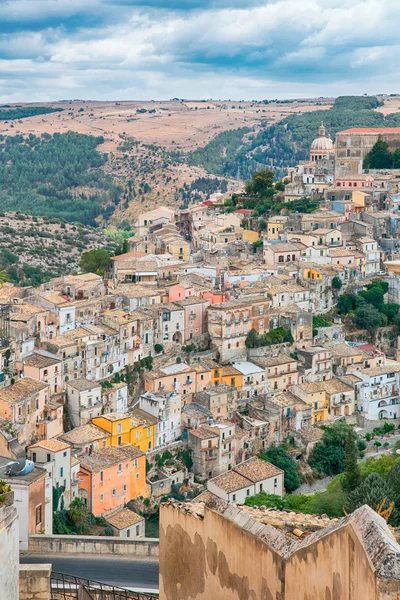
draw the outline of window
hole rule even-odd
[[[250,496],[250,489],[247,489],[246,491],[246,495],[249,496]]]
[[[127,491],[127,487],[125,483],[123,486],[123,492],[125,493]]]
[[[128,528],[126,533],[128,538],[130,537],[130,528],[129,530]]]
[[[276,477],[274,480],[274,487],[275,489],[278,485],[278,481]]]
[[[118,466],[118,472],[119,474],[122,473],[122,463],[119,463]]]
[[[36,462],[36,454],[34,451],[32,454],[32,458],[33,462]]]
[[[138,524],[136,527],[136,536],[139,536],[140,531],[140,527]]]
[[[118,445],[121,446],[122,444],[122,437],[120,436],[118,436]]]
[[[139,479],[140,478],[140,474],[138,472],[136,475],[136,479]]]
[[[102,494],[104,493],[100,494],[100,502],[103,502],[104,500],[104,494]]]
[[[61,467],[60,470],[60,477],[63,477],[63,467]]]
[[[122,432],[122,424],[120,423],[118,423],[117,428],[117,432],[120,433]]]
[[[49,454],[47,454],[47,462],[50,462],[51,460],[51,455]]]
[[[138,467],[138,461],[136,458],[133,462],[133,468],[137,469]]]
[[[40,505],[36,507],[36,526],[40,525],[42,522],[42,506],[40,503]]]
[[[236,500],[236,494],[233,494],[232,497],[232,501],[235,502]]]
[[[104,473],[102,470],[100,473],[100,482],[104,482]]]
[[[115,487],[112,491],[112,496],[116,496],[116,490]]]

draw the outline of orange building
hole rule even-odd
[[[79,473],[79,495],[85,502],[89,510],[96,516],[115,510],[138,496],[146,497],[149,495],[146,482],[146,466],[145,455],[137,447],[130,445],[114,447],[109,446],[95,451],[90,455],[84,455],[80,457],[81,465]]]

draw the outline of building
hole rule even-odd
[[[323,347],[315,346],[310,348],[300,349],[297,352],[299,359],[298,367],[306,382],[315,383],[325,381],[332,378],[332,363],[330,350]]]
[[[80,457],[81,464],[79,474],[79,497],[84,501],[88,508],[96,517],[123,507],[129,501],[139,496],[148,497],[148,492],[146,482],[146,471],[145,456],[137,447],[130,445],[119,447],[108,446],[94,451],[89,455],[84,455]]]
[[[348,516],[331,520],[325,516],[306,515],[228,504],[222,500],[207,502],[181,503],[164,503],[160,509],[160,600],[175,600],[179,598],[201,598],[227,600],[238,598],[294,600],[306,599],[365,600],[397,600],[400,587],[400,577],[398,562],[400,547],[384,519],[368,506],[364,505]]]
[[[106,520],[107,524],[111,527],[114,536],[122,538],[131,538],[136,539],[145,537],[145,521],[144,517],[139,515],[128,508],[122,508],[107,515]]]
[[[271,494],[276,494],[283,498],[284,486],[284,472],[275,466],[257,457],[253,457],[237,465],[230,470],[208,481],[207,486],[208,491],[227,502],[235,502],[239,504],[243,504],[248,496],[253,496],[262,491]]]
[[[64,441],[73,448],[73,452],[79,454],[83,453],[90,454],[94,451],[112,444],[110,442],[111,434],[100,427],[98,427],[92,423],[88,423],[88,424],[76,427],[70,431],[63,433],[60,439]]]
[[[21,370],[25,377],[30,377],[38,380],[49,386],[50,394],[57,394],[63,390],[62,369],[62,365],[61,360],[57,357],[43,354],[38,352],[35,352],[23,360]]]
[[[364,158],[380,138],[389,144],[389,149],[393,151],[400,147],[400,128],[353,128],[336,133],[335,145],[336,165],[336,174],[358,174],[362,172]]]
[[[205,391],[197,392],[194,396],[194,401],[196,404],[206,408],[215,420],[222,419],[230,419],[237,408],[238,400],[238,392],[236,388],[222,383],[209,387]]]
[[[157,419],[157,426],[155,437],[155,447],[159,447],[173,442],[181,438],[182,433],[181,422],[181,415],[182,403],[180,394],[173,392],[147,392],[141,395],[139,403],[140,409],[145,413]]]
[[[264,359],[256,359],[256,363],[265,369],[265,373],[268,393],[277,391],[281,392],[286,390],[288,386],[297,384],[299,381],[299,373],[297,369],[297,361],[288,355],[280,354],[278,356]]]
[[[156,442],[156,426],[158,419],[140,410],[136,409],[133,413],[126,414],[112,413],[104,414],[93,419],[92,423],[109,434],[106,445],[117,446],[123,446],[127,444],[131,444],[136,446],[144,452],[155,448]]]
[[[368,420],[388,419],[396,419],[400,417],[400,399],[399,395],[400,385],[400,363],[393,363],[386,366],[356,370],[354,374],[362,380],[357,399],[358,405],[358,409]]]
[[[188,447],[192,451],[193,465],[193,473],[203,479],[210,479],[232,468],[234,463],[235,451],[235,424],[228,422],[216,422],[188,432]]]
[[[108,383],[108,387],[103,387],[101,391],[102,393],[102,398],[101,402],[107,412],[111,412],[126,413],[128,409],[128,387],[126,383],[122,382],[118,383]]]
[[[19,519],[19,547],[20,551],[24,551],[28,550],[28,540],[30,535],[44,533],[50,535],[52,532],[52,520],[53,516],[52,505],[53,488],[51,479],[48,475],[46,469],[35,466],[33,470],[26,474],[11,476],[5,474],[5,468],[10,462],[9,457],[0,457],[0,471],[2,481],[11,486],[11,490],[14,494],[14,500]]]
[[[59,501],[59,506],[54,506],[53,510],[60,510],[61,505],[67,510],[72,499],[71,494],[71,484],[72,480],[71,469],[71,446],[64,441],[51,439],[42,441],[32,445],[28,449],[28,457],[37,465],[46,470],[54,488],[61,490]]]
[[[45,405],[48,401],[49,397],[49,390],[48,385],[32,378],[26,377],[11,385],[0,389],[0,416],[10,421],[17,433],[18,440],[23,447],[33,442],[39,433],[40,423],[43,419]]]
[[[83,378],[67,381],[66,388],[67,400],[72,424],[76,427],[90,422],[95,417],[101,415],[103,406],[102,401],[102,390],[101,385],[97,382]]]
[[[288,263],[299,261],[302,253],[305,249],[304,245],[299,243],[288,243],[264,243],[264,262],[268,265],[275,268]]]
[[[248,398],[266,393],[267,387],[267,383],[265,369],[257,364],[248,361],[240,362],[235,361],[233,364],[234,368],[242,374],[243,380],[241,391],[241,398]]]
[[[312,424],[316,424],[327,420],[329,416],[329,411],[330,407],[322,384],[314,383],[305,383],[296,385],[290,387],[288,391],[295,396],[307,404],[312,408]]]

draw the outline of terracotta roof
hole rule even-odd
[[[57,452],[66,450],[71,448],[70,444],[64,442],[57,439],[51,439],[47,440],[43,440],[38,442],[34,444],[29,447],[30,449],[35,448],[42,448],[48,450],[52,452]]]
[[[271,477],[275,477],[278,475],[283,474],[283,471],[272,464],[257,457],[252,457],[246,461],[235,466],[233,470],[253,482],[257,482]]]
[[[39,368],[39,369],[48,367],[61,362],[61,360],[57,358],[54,358],[37,353],[34,353],[28,356],[23,360],[23,364],[25,365]]]
[[[400,128],[351,128],[346,130],[338,132],[336,135],[351,134],[392,134],[390,133],[396,134],[400,134]]]
[[[108,523],[117,529],[121,530],[139,523],[144,521],[144,517],[139,515],[128,508],[122,508],[112,513],[108,514],[105,518]]]
[[[241,475],[234,470],[230,470],[220,475],[215,478],[210,480],[213,484],[228,493],[234,492],[241,489],[251,486],[251,481],[247,478]]]
[[[80,445],[87,444],[96,441],[100,439],[106,438],[112,435],[101,428],[89,422],[88,424],[77,427],[70,431],[63,434],[62,437],[63,440],[73,445],[75,444]]]
[[[80,378],[82,379],[70,380],[66,383],[71,387],[79,391],[82,391],[90,389],[100,388],[101,386],[99,382],[97,381],[92,381],[84,378]]]
[[[81,463],[81,467],[91,472],[98,472],[124,461],[135,459],[143,456],[143,452],[135,446],[131,445],[115,447],[110,446],[94,451],[90,456],[85,454],[80,457]]]
[[[189,433],[201,439],[209,439],[217,437],[219,437],[217,433],[208,429],[204,427],[200,427],[200,428],[194,430],[190,430]]]
[[[0,400],[4,401],[10,404],[17,402],[25,398],[34,393],[36,393],[48,387],[47,385],[38,380],[27,377],[20,380],[16,383],[8,386],[0,390]]]

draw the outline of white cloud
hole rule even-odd
[[[24,30],[0,35],[0,78],[3,82],[0,94],[0,101],[41,99],[46,100],[68,97],[68,90],[76,90],[75,95],[103,99],[190,97],[285,97],[336,94],[349,90],[353,93],[374,92],[377,86],[391,92],[399,74],[398,57],[400,4],[395,0],[287,0],[245,2],[237,0],[233,8],[227,8],[225,0],[209,2],[213,7],[198,9],[199,2],[189,0],[186,7],[195,6],[195,10],[183,10],[185,2],[176,3],[177,9],[154,8],[155,2],[148,0],[149,7],[129,6],[140,2],[117,0],[7,0],[7,19],[11,20],[23,13]],[[112,9],[113,23],[108,20],[89,27],[91,12]],[[63,19],[80,13],[85,15],[80,26],[73,29],[64,25]],[[50,16],[60,19],[40,29],[40,22],[47,23]]]

